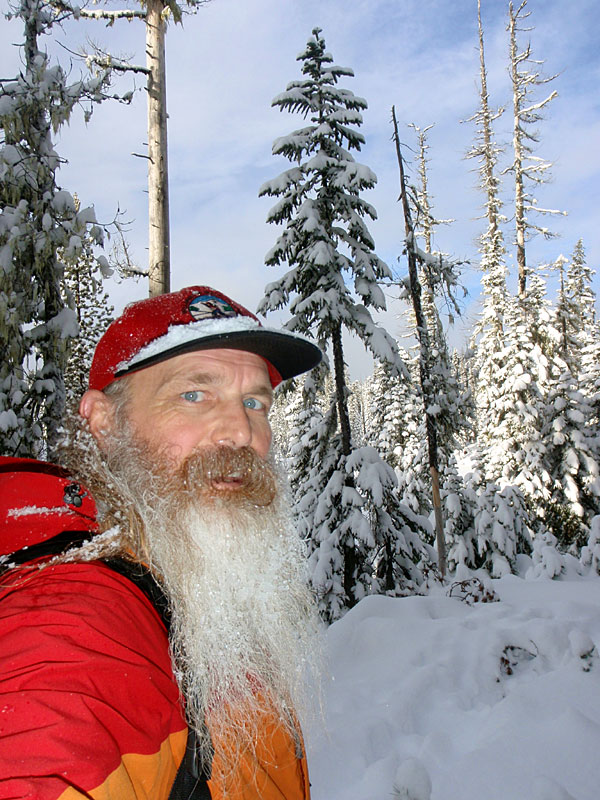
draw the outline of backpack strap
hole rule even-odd
[[[185,754],[178,769],[168,800],[210,800],[211,796],[208,784],[211,772],[210,767],[202,769],[198,751],[198,742],[195,730],[188,726],[188,730]],[[110,569],[122,575],[135,584],[148,598],[159,614],[168,633],[170,629],[171,618],[168,601],[161,587],[148,569],[141,564],[121,558],[114,558],[101,561]],[[49,557],[68,552],[90,538],[90,530],[83,531],[64,531],[47,540],[11,553],[0,567],[0,575],[13,566],[22,565],[39,558]]]
[[[12,566],[22,565],[42,557],[50,557],[67,552],[73,548],[80,546],[92,537],[93,533],[88,529],[86,530],[66,530],[46,540],[13,552],[3,557],[2,568],[0,572],[5,570]]]
[[[208,776],[202,768],[198,754],[197,738],[194,730],[188,726],[188,732],[185,755],[180,765],[170,792],[168,800],[211,800],[211,795],[208,783],[210,776],[210,766]]]

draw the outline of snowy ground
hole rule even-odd
[[[330,678],[325,682],[326,732],[314,724],[306,730],[313,800],[599,800],[600,794],[600,661],[593,643],[600,651],[600,579],[571,576],[561,580],[525,580],[512,576],[488,582],[500,602],[470,604],[446,596],[447,589],[434,589],[429,596],[398,599],[369,597],[327,631]]]

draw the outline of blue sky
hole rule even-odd
[[[336,63],[354,68],[355,76],[342,84],[369,101],[362,129],[367,144],[356,157],[375,171],[380,183],[365,196],[377,208],[379,219],[370,226],[378,254],[401,275],[405,267],[399,263],[403,226],[398,203],[398,171],[391,137],[390,108],[395,103],[408,158],[416,140],[406,124],[435,125],[429,136],[429,177],[436,215],[457,221],[438,231],[436,246],[456,257],[476,261],[476,238],[482,230],[480,194],[475,190],[474,162],[463,159],[473,137],[473,124],[463,122],[476,110],[478,73],[476,0],[245,0],[213,0],[179,26],[171,26],[167,36],[167,62],[171,198],[172,284],[175,289],[193,283],[210,283],[255,309],[266,283],[281,274],[281,269],[264,267],[263,259],[279,231],[264,221],[272,201],[257,196],[259,185],[286,168],[286,162],[271,155],[272,140],[302,125],[301,118],[270,108],[271,99],[301,74],[295,59],[315,26],[320,26]],[[596,268],[600,259],[600,227],[597,223],[600,175],[600,77],[599,26],[596,0],[529,0],[533,56],[545,60],[545,74],[560,73],[552,85],[559,93],[540,125],[540,156],[554,162],[553,182],[539,193],[540,205],[568,211],[570,216],[551,220],[551,228],[562,236],[550,242],[536,239],[528,246],[528,260],[533,264],[570,254],[577,239],[582,237],[590,265]],[[96,109],[88,127],[75,117],[57,142],[57,151],[70,162],[61,169],[60,184],[78,193],[85,204],[94,204],[100,220],[111,220],[118,205],[132,222],[129,237],[134,255],[143,264],[147,257],[146,162],[130,153],[144,153],[146,110],[141,78],[131,107],[108,103]],[[491,104],[511,106],[510,89],[506,67],[508,3],[503,0],[482,0]],[[68,23],[56,37],[70,49],[78,49],[88,35],[111,51],[143,63],[144,37],[143,24],[122,22],[109,29],[101,24]],[[1,77],[8,77],[18,69],[18,50],[5,44],[22,39],[18,22],[2,21]],[[474,267],[466,269],[462,280],[469,291],[463,321],[453,336],[458,342],[476,314],[479,276]],[[147,293],[144,283],[112,287],[116,307]],[[381,320],[395,336],[401,331],[402,304],[390,295],[389,311]],[[357,347],[350,346],[348,358],[356,375],[369,369]],[[498,127],[497,139],[509,145],[511,120],[508,112]],[[63,63],[69,55],[58,48]]]

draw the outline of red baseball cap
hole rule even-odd
[[[320,362],[323,354],[314,343],[299,334],[264,327],[255,315],[223,294],[207,286],[191,286],[178,291],[149,298],[128,305],[120,317],[112,323],[98,342],[94,355],[89,378],[89,389],[102,390],[116,379],[181,354],[198,350],[223,348],[243,350],[257,354],[267,361],[271,382],[274,387],[284,380],[310,370]]]

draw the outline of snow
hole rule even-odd
[[[202,320],[184,325],[180,324],[170,326],[166,334],[155,339],[147,345],[139,350],[133,358],[118,365],[118,369],[132,366],[146,359],[162,353],[174,347],[206,337],[255,330],[261,326],[257,320],[247,317],[237,316],[233,318],[221,318]]]
[[[328,675],[324,683],[324,720],[305,726],[313,800],[542,800],[595,800],[598,796],[598,753],[600,749],[600,663],[597,653],[600,637],[600,579],[581,577],[572,568],[562,580],[526,580],[512,575],[484,582],[500,601],[466,604],[439,585],[426,596],[399,598],[369,596],[326,631]]]
[[[34,506],[11,508],[7,510],[7,518],[19,518],[25,516],[52,515],[56,514],[67,515],[69,514],[77,516],[76,512],[70,510],[63,505],[52,507],[42,507]]]

